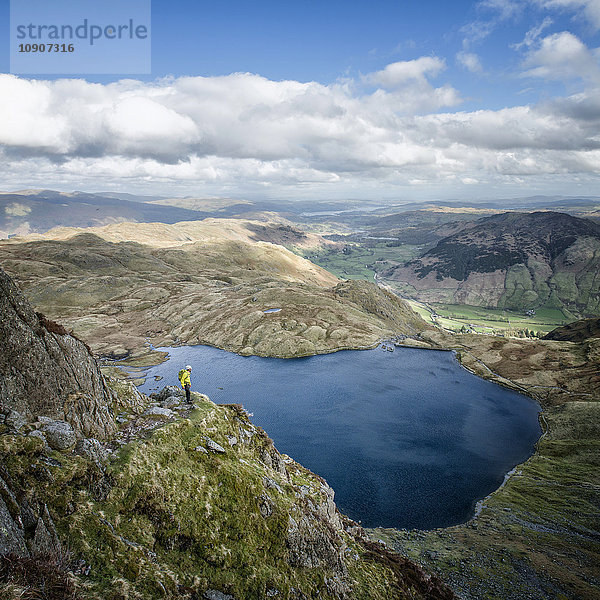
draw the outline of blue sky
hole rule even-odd
[[[198,195],[419,198],[517,196],[532,193],[599,193],[600,161],[600,0],[365,1],[217,2],[153,0],[152,5],[152,73],[148,75],[28,76],[0,77],[1,109],[8,118],[0,122],[0,150],[4,155],[6,189],[14,186],[39,187],[39,179],[48,179],[48,187],[99,189]],[[8,2],[3,1],[0,14],[0,34],[5,50],[0,57],[0,73],[8,73]]]

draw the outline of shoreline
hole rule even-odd
[[[435,529],[446,529],[467,524],[477,519],[486,502],[502,490],[511,477],[516,473],[518,468],[533,457],[538,452],[538,443],[547,434],[547,423],[544,418],[545,428],[541,422],[544,410],[538,399],[516,384],[510,385],[495,378],[500,376],[484,365],[494,377],[485,377],[464,365],[460,359],[460,354],[457,349],[448,347],[437,347],[430,343],[420,340],[414,340],[415,344],[405,343],[407,339],[414,339],[409,336],[403,336],[402,342],[397,338],[388,336],[380,339],[371,345],[357,346],[337,347],[330,350],[292,356],[286,356],[251,354],[236,352],[211,344],[192,344],[178,343],[170,347],[165,346],[157,347],[148,341],[151,352],[143,355],[143,357],[155,352],[163,355],[163,359],[158,362],[140,367],[131,366],[135,368],[141,368],[144,372],[143,379],[132,377],[126,377],[138,387],[144,384],[147,377],[147,370],[169,360],[169,354],[164,348],[175,348],[201,346],[207,346],[242,356],[258,356],[262,358],[278,358],[283,360],[330,354],[350,350],[354,351],[373,350],[385,343],[392,344],[396,347],[420,350],[449,352],[453,353],[459,366],[476,376],[526,396],[536,403],[540,409],[538,420],[542,433],[535,445],[534,451],[526,460],[516,465],[505,474],[499,487],[475,502],[474,514],[465,521]],[[127,365],[115,365],[113,367],[125,370]],[[115,359],[111,362],[124,362],[128,359]],[[134,354],[131,358],[135,360],[139,355]],[[422,531],[417,528],[408,531]],[[392,528],[398,531],[403,530]]]

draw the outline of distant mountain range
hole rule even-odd
[[[588,316],[600,314],[600,223],[556,212],[540,212],[526,213],[512,212],[488,216],[463,225],[462,230],[442,239],[421,257],[402,266],[393,267],[381,275],[400,284],[404,293],[423,301],[506,308],[519,310],[543,307],[566,308],[577,314]]]
[[[199,220],[212,215],[208,212],[204,213],[179,207],[165,206],[82,192],[65,193],[49,190],[28,190],[22,192],[0,194],[0,238],[16,234],[41,233],[57,226],[74,226],[78,227],[99,226],[126,221],[175,223],[180,221]]]

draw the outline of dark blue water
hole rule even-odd
[[[541,432],[538,420],[539,406],[531,399],[474,376],[460,366],[451,352],[398,348],[393,353],[380,350],[348,351],[297,359],[244,357],[206,346],[161,349],[169,352],[171,360],[149,370],[147,382],[141,389],[147,394],[166,385],[177,385],[177,371],[188,363],[193,366],[192,389],[207,394],[215,403],[240,403],[253,414],[253,422],[263,427],[279,449],[324,478],[334,488],[339,509],[368,528],[375,526],[430,529],[464,522],[472,516],[476,501],[497,489],[508,471],[529,457]],[[152,379],[153,375],[163,375],[160,385]]]

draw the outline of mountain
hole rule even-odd
[[[144,348],[149,338],[155,346],[181,344],[208,344],[239,353],[287,357],[307,355],[352,347],[372,346],[383,338],[398,334],[414,334],[429,327],[403,300],[369,282],[341,282],[335,276],[280,245],[306,246],[328,242],[277,222],[268,224],[234,219],[208,219],[202,222],[174,224],[119,224],[83,230],[56,229],[49,233],[0,243],[0,258],[6,271],[13,275],[35,307],[54,319],[60,319],[100,353],[119,357]],[[271,308],[279,312],[264,313]]]
[[[200,220],[212,214],[173,206],[166,206],[144,202],[81,192],[66,193],[49,190],[25,190],[20,192],[10,193],[0,193],[0,238],[31,233],[42,233],[58,226],[72,226],[79,227],[96,226],[127,221],[140,222],[160,221],[166,223],[173,223],[186,220]]]
[[[441,302],[522,310],[541,307],[566,308],[576,314],[593,315],[600,313],[600,224],[595,222],[561,213],[560,212],[504,213],[485,217],[464,225],[462,230],[441,240],[420,258],[386,271],[381,276],[401,283],[405,294],[427,302]]]
[[[7,275],[0,270],[0,298],[2,401],[0,408],[0,597],[4,599],[47,598],[54,600],[94,600],[140,598],[178,600],[240,600],[262,598],[344,600],[455,600],[455,594],[437,578],[428,575],[416,564],[368,539],[360,526],[337,511],[333,492],[324,480],[276,450],[266,432],[252,424],[241,405],[218,406],[194,391],[192,408],[183,404],[181,388],[165,388],[153,398],[142,396],[132,388],[105,381],[87,348],[58,325],[36,314]],[[84,424],[99,417],[112,426],[92,430]],[[84,399],[73,403],[72,389]],[[36,395],[34,378],[41,388]],[[119,391],[106,393],[109,385]]]

